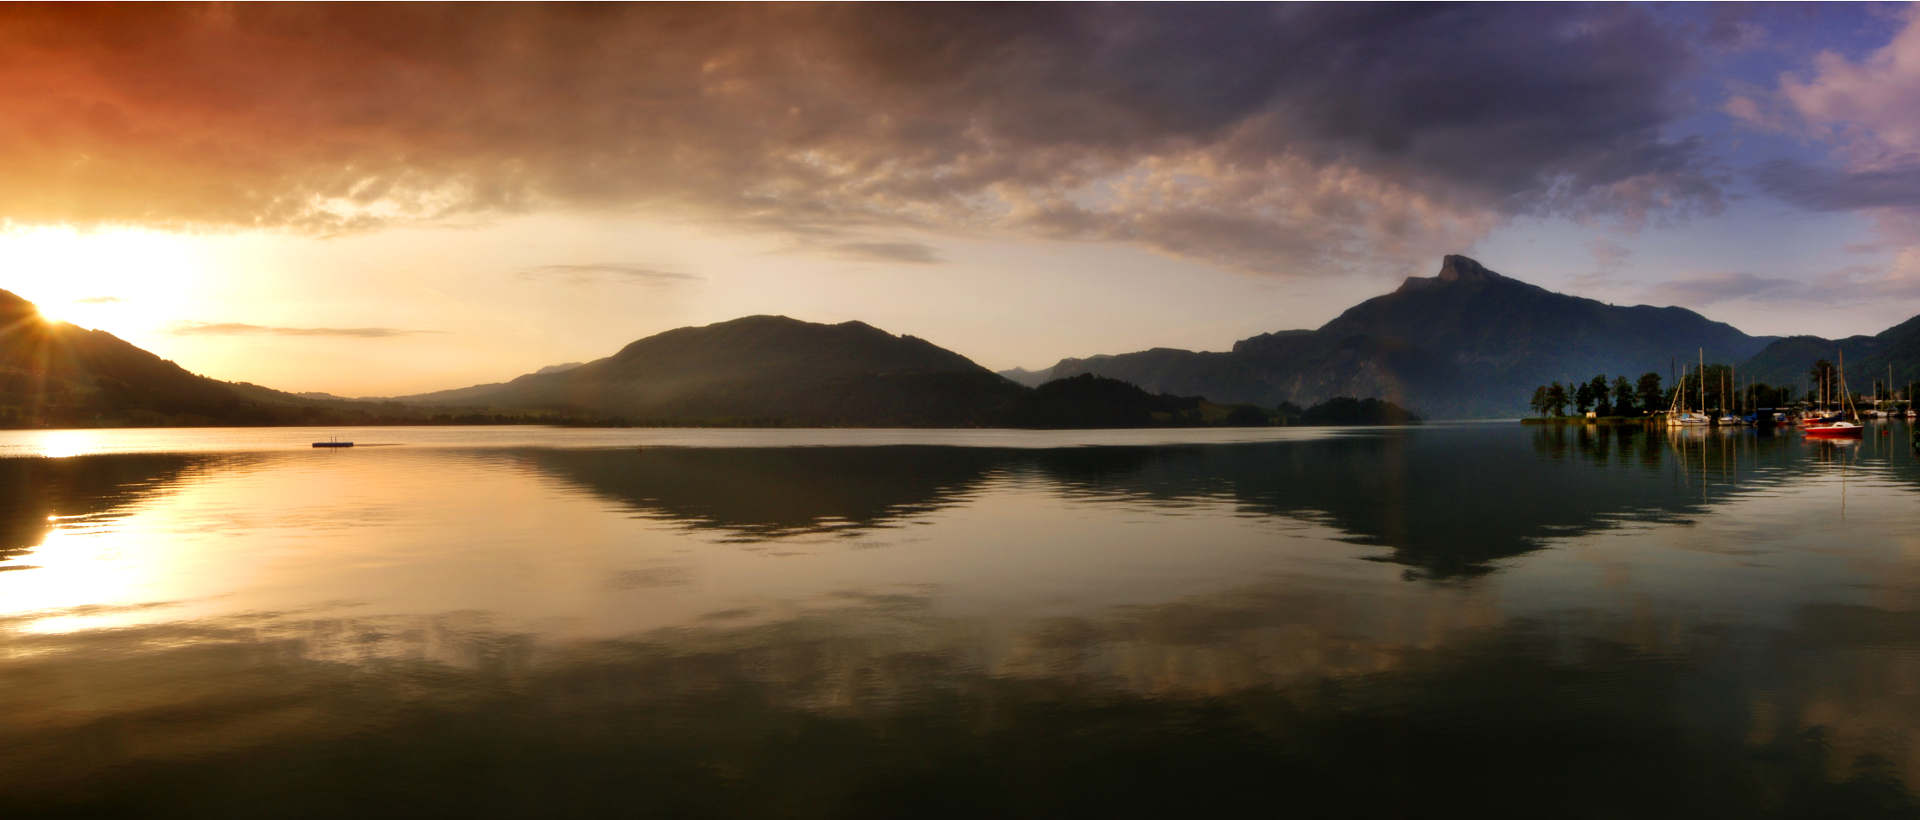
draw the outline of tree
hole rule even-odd
[[[1551,407],[1548,401],[1548,388],[1545,384],[1536,387],[1529,405],[1534,412],[1543,417],[1550,415]]]
[[[1830,399],[1833,392],[1838,390],[1838,380],[1834,377],[1836,372],[1833,364],[1825,359],[1821,359],[1815,362],[1809,373],[1811,385],[1808,395],[1810,400],[1817,401],[1821,399],[1823,395]]]
[[[1634,412],[1634,388],[1623,375],[1615,378],[1612,385],[1612,407],[1614,415],[1627,415]]]
[[[1660,377],[1656,372],[1646,372],[1638,379],[1637,392],[1640,405],[1647,412],[1655,412],[1665,407],[1662,401],[1665,396]]]
[[[1265,411],[1254,405],[1233,405],[1223,422],[1224,425],[1241,427],[1252,426],[1268,426],[1271,422],[1269,416]]]
[[[1776,388],[1763,382],[1757,382],[1752,385],[1753,406],[1758,407],[1766,407],[1777,408],[1785,406],[1792,402],[1791,390],[1787,388]]]
[[[1546,406],[1552,416],[1565,416],[1565,408],[1569,400],[1567,388],[1555,381],[1547,387]]]
[[[1733,376],[1730,366],[1725,364],[1707,364],[1702,375],[1705,383],[1706,400],[1702,410],[1710,408],[1724,411],[1732,409]],[[1701,382],[1698,378],[1689,383],[1689,396],[1698,399]]]
[[[1599,416],[1607,416],[1614,415],[1614,410],[1609,398],[1609,384],[1604,374],[1596,374],[1588,384],[1589,391],[1593,397],[1594,409]]]
[[[1573,391],[1577,414],[1585,414],[1594,401],[1594,395],[1589,382],[1580,382]]]

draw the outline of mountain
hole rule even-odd
[[[176,423],[254,423],[274,415],[258,394],[246,395],[243,387],[199,376],[109,334],[43,318],[32,303],[7,291],[0,291],[0,426],[83,426]]]
[[[1812,384],[1809,374],[1818,359],[1844,364],[1847,387],[1856,394],[1871,394],[1873,383],[1886,381],[1891,366],[1893,389],[1904,393],[1909,382],[1920,383],[1920,316],[1916,316],[1871,337],[1860,335],[1834,340],[1813,336],[1792,336],[1776,340],[1738,366],[1738,376],[1743,382],[1750,378],[1774,386],[1789,386],[1804,390]]]
[[[1027,387],[1038,387],[1048,381],[1048,374],[1046,370],[1036,371],[1028,370],[1024,368],[1015,367],[1010,369],[997,371],[998,375],[1009,380]]]
[[[1204,396],[1213,401],[1273,406],[1286,400],[1303,406],[1342,396],[1378,396],[1430,417],[1477,417],[1524,414],[1533,386],[1553,380],[1584,379],[1596,373],[1633,377],[1652,370],[1665,376],[1673,359],[1693,359],[1700,348],[1723,360],[1751,357],[1776,338],[1752,336],[1679,307],[1619,306],[1554,292],[1496,273],[1470,258],[1449,254],[1435,277],[1409,277],[1396,291],[1361,302],[1318,329],[1281,331],[1243,339],[1227,353],[1163,349],[1062,361],[1044,372],[1051,379],[1090,373],[1133,383],[1149,391]]]
[[[0,427],[69,427],[414,423],[433,420],[425,411],[388,405],[365,404],[324,395],[295,395],[243,382],[227,382],[192,374],[174,363],[107,333],[44,318],[30,301],[0,289]]]
[[[402,397],[401,402],[547,412],[640,424],[977,426],[1000,423],[1024,397],[1026,390],[959,355],[912,336],[896,336],[858,321],[826,326],[777,316],[753,316],[706,326],[675,329],[633,342],[614,355],[559,372],[533,372],[508,382]]]

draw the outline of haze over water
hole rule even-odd
[[[1305,814],[1418,814],[1440,804],[1535,816],[1912,815],[1920,766],[1920,471],[1905,424],[1849,445],[1775,436],[1524,427],[1506,422],[1362,430],[1027,431],[418,429],[25,431],[0,439],[0,815],[117,812],[178,816],[579,813],[824,816],[1142,814],[1254,808]],[[334,433],[377,447],[315,452],[306,443]]]

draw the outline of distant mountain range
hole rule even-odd
[[[858,321],[827,325],[774,316],[753,316],[701,327],[680,328],[635,341],[611,357],[559,369],[549,367],[506,382],[394,398],[404,404],[544,414],[594,422],[651,425],[812,426],[917,426],[1118,427],[1266,422],[1266,415],[1217,406],[1196,397],[1158,396],[1117,380],[1085,376],[1029,387],[999,376],[962,356],[912,336],[897,336]]]
[[[1143,426],[1312,420],[1298,408],[1346,397],[1380,397],[1400,406],[1368,409],[1366,417],[1404,418],[1403,407],[1431,418],[1521,415],[1535,385],[1603,373],[1630,377],[1693,360],[1703,347],[1710,361],[1736,362],[1741,376],[1798,388],[1815,360],[1844,352],[1850,386],[1863,392],[1892,365],[1895,386],[1920,380],[1920,316],[1879,334],[1833,341],[1808,336],[1756,337],[1679,307],[1617,306],[1549,291],[1493,272],[1464,256],[1446,256],[1436,277],[1410,277],[1394,292],[1364,301],[1318,329],[1279,331],[1242,340],[1225,353],[1159,349],[1062,361],[1045,370],[991,372],[955,352],[858,322],[824,325],[775,316],[755,316],[648,336],[601,360],[545,367],[509,381],[388,399],[350,400],[324,394],[294,394],[198,376],[108,334],[41,319],[31,303],[0,290],[0,426],[211,424],[302,424],[537,421],[628,424],[918,426]]]
[[[1449,255],[1434,277],[1410,277],[1395,291],[1360,303],[1318,329],[1281,331],[1241,340],[1228,352],[1197,352],[1161,348],[1126,354],[1064,360],[1040,372],[1047,379],[1090,373],[1134,383],[1149,391],[1203,395],[1214,401],[1272,406],[1286,400],[1304,406],[1339,396],[1381,396],[1431,417],[1482,417],[1524,414],[1533,386],[1553,380],[1585,379],[1597,373],[1633,376],[1652,370],[1666,376],[1673,360],[1692,361],[1701,347],[1717,361],[1743,361],[1778,341],[1776,337],[1756,337],[1679,307],[1617,306],[1551,291],[1495,273],[1469,257]]]

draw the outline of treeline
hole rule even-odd
[[[1375,398],[1336,397],[1304,409],[1287,401],[1272,409],[1250,404],[1221,405],[1200,397],[1152,394],[1128,382],[1086,374],[1045,383],[1028,394],[1007,419],[1008,426],[1038,428],[1239,426],[1342,425],[1383,425],[1419,423],[1420,417],[1391,402]]]
[[[1672,388],[1664,387],[1662,378],[1656,372],[1647,372],[1631,383],[1624,375],[1609,380],[1605,374],[1597,374],[1585,382],[1554,382],[1535,387],[1529,408],[1542,417],[1559,417],[1571,414],[1584,416],[1589,410],[1602,417],[1637,416],[1666,411],[1674,404],[1675,390],[1685,393],[1683,401],[1692,411],[1711,410],[1726,411],[1785,406],[1795,401],[1794,388],[1772,386],[1764,383],[1737,384],[1732,366],[1722,364],[1707,365],[1703,373],[1697,372],[1684,374]]]
[[[1283,425],[1326,426],[1341,425],[1395,425],[1421,423],[1421,417],[1392,402],[1376,398],[1336,397],[1304,409],[1285,401],[1279,407],[1274,424]]]

